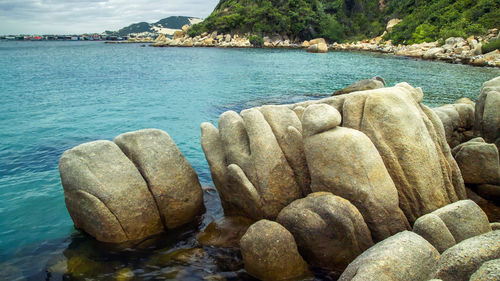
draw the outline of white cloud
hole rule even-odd
[[[177,1],[133,0],[0,0],[0,34],[64,34],[94,32],[102,32],[106,30],[117,30],[132,23],[145,21],[153,22],[169,16],[191,16],[204,18],[210,14],[219,0],[185,0],[181,2]]]

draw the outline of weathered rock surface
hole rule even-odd
[[[469,280],[472,281],[496,281],[500,280],[500,259],[494,259],[496,260],[491,260],[484,263],[481,266],[471,277]]]
[[[500,184],[500,166],[498,148],[493,144],[485,143],[482,138],[476,138],[464,143],[463,143],[454,148],[452,152],[461,171],[465,183],[470,184]]]
[[[499,141],[500,135],[500,77],[497,77],[484,83],[482,87],[475,106],[475,122],[474,127],[476,134],[480,134],[488,143],[496,143],[498,148],[500,145]]]
[[[294,200],[303,196],[303,191],[297,182],[300,177],[290,166],[294,161],[287,161],[284,151],[300,151],[302,140],[300,122],[294,112],[288,109],[289,115],[292,119],[285,122],[286,131],[280,129],[280,133],[286,134],[287,140],[280,140],[284,146],[290,145],[290,148],[282,148],[273,131],[277,131],[277,125],[272,121],[267,121],[265,116],[270,116],[269,111],[265,115],[259,110],[254,108],[242,111],[240,115],[232,111],[226,112],[219,117],[219,129],[208,123],[202,124],[202,146],[209,164],[214,182],[219,191],[224,208],[228,213],[239,214],[255,219],[268,218],[273,219],[278,215],[279,211]],[[297,159],[297,163],[304,163],[304,160]],[[295,165],[295,170],[304,169]],[[293,156],[300,158],[300,154]],[[299,128],[292,126],[296,124]]]
[[[441,256],[435,268],[433,275],[434,278],[442,279],[444,281],[452,280],[454,281],[469,280],[472,274],[478,270],[484,262],[500,258],[500,231],[497,230],[473,237],[463,241],[445,251]]]
[[[431,213],[418,218],[415,222],[413,228],[413,232],[423,237],[430,243],[441,253],[447,249],[455,245],[456,241],[444,222],[436,215]]]
[[[465,198],[465,190],[460,171],[452,156],[444,135],[444,131],[441,122],[433,111],[421,104],[423,94],[420,88],[414,88],[404,82],[393,87],[353,93],[346,96],[342,107],[343,117],[343,126],[361,131],[369,137],[379,152],[390,175],[399,193],[399,205],[411,223],[421,216],[448,204]]]
[[[385,167],[381,157],[370,139],[360,131],[336,126],[340,124],[340,115],[337,110],[327,104],[314,104],[308,106],[305,110],[302,118],[304,135],[304,148],[311,176],[311,190],[316,191],[327,191],[346,199],[356,206],[363,216],[365,221],[369,227],[374,240],[379,241],[405,229],[410,229],[406,218],[399,207],[397,191],[391,178]]]
[[[450,147],[454,147],[470,139],[473,134],[474,118],[474,103],[468,99],[459,99],[454,104],[450,104],[435,108],[433,110],[439,118],[443,124],[447,141]]]
[[[431,273],[436,262],[439,258],[439,253],[432,245],[423,238],[413,232],[405,231],[388,238],[378,243],[359,256],[348,266],[339,279],[340,281],[357,280],[355,281],[380,280],[404,281],[409,280],[428,280]]]
[[[413,227],[413,231],[423,237],[428,241],[441,253],[453,246],[457,243],[469,238],[491,231],[488,218],[481,208],[477,204],[470,200],[462,200],[441,208],[429,214],[427,214],[417,219]]]
[[[100,241],[109,242],[121,242],[138,239],[162,232],[163,228],[155,201],[145,181],[134,165],[125,155],[115,143],[108,141],[97,141],[83,144],[64,152],[59,163],[60,174],[65,196],[66,205],[76,227],[82,229]]]
[[[347,94],[353,92],[368,90],[382,88],[384,88],[386,84],[384,79],[378,76],[377,76],[370,79],[365,79],[361,80],[349,85],[343,89],[335,91],[332,95],[336,95]]]
[[[342,198],[326,192],[310,193],[306,198],[296,200],[282,210],[277,218],[277,222],[282,225],[291,232],[295,239],[300,252],[306,261],[311,265],[337,271],[342,272],[348,264],[364,251],[373,245],[370,232],[361,215],[354,205]]]
[[[302,258],[299,253],[293,236],[289,231],[278,223],[266,220],[260,220],[251,226],[243,236],[240,241],[241,251],[245,266],[246,271],[251,275],[262,280],[280,280],[296,278],[307,274],[308,270],[307,264]]]
[[[307,48],[307,52],[314,53],[327,53],[328,51],[328,46],[324,43],[318,43],[316,44],[312,44]]]
[[[208,123],[202,124],[202,144],[216,186],[220,193],[224,208],[230,214],[238,214],[256,219],[276,217],[279,211],[294,200],[303,197],[307,190],[307,181],[313,170],[318,171],[323,164],[315,168],[310,166],[315,160],[305,163],[299,151],[302,145],[306,154],[306,144],[300,144],[307,139],[325,134],[305,135],[317,131],[316,127],[308,132],[304,127],[311,128],[304,109],[313,104],[327,104],[342,113],[341,123],[344,128],[334,127],[339,122],[337,112],[329,128],[324,127],[327,136],[334,138],[337,133],[350,137],[346,140],[339,139],[341,144],[352,143],[352,148],[367,152],[364,158],[342,156],[338,151],[344,149],[342,145],[328,148],[328,153],[316,148],[325,158],[330,152],[346,160],[330,171],[353,169],[353,165],[366,162],[370,169],[354,178],[372,189],[381,189],[380,185],[369,186],[371,182],[387,182],[387,171],[398,192],[399,207],[411,223],[421,216],[465,197],[465,191],[462,176],[446,141],[442,123],[432,110],[421,104],[423,94],[421,90],[402,82],[394,87],[377,89],[330,97],[325,99],[271,107],[276,116],[272,118],[261,107],[243,111],[239,114],[230,111],[222,114],[219,120],[219,129]],[[361,206],[354,201],[356,196],[336,194],[351,201],[363,215],[373,235],[373,229]],[[350,128],[365,133],[364,137],[346,128]],[[363,138],[363,145],[354,143]],[[387,196],[386,192],[380,192],[381,196]],[[382,157],[383,166],[377,158]],[[327,159],[327,163],[338,161]],[[351,159],[359,159],[358,163]]]
[[[166,132],[156,129],[145,129],[137,131],[125,133],[116,137],[114,141],[135,165],[146,181],[155,201],[164,225],[166,228],[171,229],[190,222],[204,210],[202,189],[196,173],[170,136]]]

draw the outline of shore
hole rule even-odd
[[[483,36],[472,36],[466,39],[459,37],[453,37],[446,39],[443,45],[440,45],[438,41],[427,43],[408,45],[393,45],[391,41],[384,41],[382,36],[366,40],[349,43],[338,43],[326,44],[327,50],[334,51],[362,51],[384,53],[414,58],[418,59],[443,61],[451,63],[459,63],[477,66],[481,66],[500,67],[500,52],[498,49],[484,54],[482,52],[482,44],[493,38],[498,38],[499,34],[498,29],[491,29],[487,35]],[[151,46],[156,47],[208,47],[231,48],[253,48],[256,46],[250,41],[250,37],[238,35],[211,33],[212,34],[205,33],[199,36],[191,37],[184,31],[175,33],[172,39],[160,35]],[[260,43],[262,48],[308,49],[319,40],[325,42],[321,38],[308,41],[299,42],[291,39],[286,36],[276,35],[272,37],[264,37]]]

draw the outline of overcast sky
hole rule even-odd
[[[99,0],[0,0],[0,34],[76,34],[93,32],[100,33],[106,30],[117,30],[130,24],[143,21],[152,23],[168,16],[189,16],[205,18],[212,12],[219,0]]]

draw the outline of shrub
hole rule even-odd
[[[249,38],[250,43],[255,47],[263,47],[264,43],[263,38],[261,36],[251,35]]]
[[[485,54],[498,49],[500,50],[500,38],[497,38],[490,42],[483,45],[482,46],[482,53]]]

